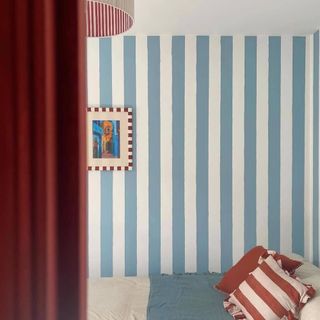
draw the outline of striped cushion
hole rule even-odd
[[[289,272],[290,275],[293,275],[295,273],[296,269],[300,267],[303,263],[302,261],[294,260],[291,259],[272,250],[266,250],[262,256],[259,258],[267,258],[270,254],[275,259],[282,269]]]
[[[226,272],[222,279],[219,283],[215,285],[215,288],[225,293],[230,294],[247,278],[248,274],[254,270],[258,266],[258,262],[260,257],[266,258],[267,256],[272,255],[275,259],[280,264],[283,269],[293,274],[297,268],[302,265],[302,261],[293,260],[274,251],[265,249],[263,246],[256,246],[250,250],[231,268]]]
[[[274,258],[270,255],[266,259],[262,259],[259,266],[251,273],[248,276],[232,294],[225,300],[224,305],[225,309],[236,319],[269,320],[276,320],[285,319],[289,320],[298,319],[298,315],[300,310],[309,299],[315,294],[315,290],[309,285],[305,285],[296,278],[291,276],[281,268]]]

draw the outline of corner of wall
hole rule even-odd
[[[318,265],[320,264],[319,255],[320,257],[319,247],[320,249],[319,239],[320,222],[319,211],[319,149],[319,90],[319,42],[319,27],[317,31],[310,35],[312,43],[312,52],[310,53],[312,58],[311,63],[311,67],[312,83],[311,92],[310,109],[313,115],[313,120],[310,126],[310,146],[312,154],[311,155],[311,170],[312,174],[310,184],[311,190],[310,194],[311,200],[310,213],[309,220],[311,225],[309,242],[310,246],[309,250],[310,254],[310,257],[314,264]]]

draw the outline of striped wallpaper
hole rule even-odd
[[[312,229],[313,239],[312,243],[313,263],[319,266],[320,265],[319,248],[320,237],[319,236],[320,221],[319,216],[319,148],[319,103],[320,79],[319,75],[320,71],[320,54],[319,31],[313,34],[313,88],[312,86],[313,94],[312,104],[313,114],[313,119],[312,128],[313,132],[312,137],[313,141],[312,142],[313,152],[312,157],[313,165],[312,169],[313,173],[313,182],[312,186],[313,190],[312,197]]]
[[[319,257],[318,167],[319,101],[319,33],[307,37],[277,36],[124,36],[107,39],[88,39],[88,101],[90,105],[126,105],[134,108],[134,170],[130,172],[88,172],[89,276],[94,277],[120,275],[140,275],[166,273],[225,271],[246,251],[258,243],[283,252],[297,252],[318,263]]]

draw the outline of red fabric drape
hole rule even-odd
[[[86,316],[86,194],[85,181],[86,177],[85,156],[85,34],[85,2],[76,0],[5,0],[0,3],[0,108],[0,277],[0,318],[8,320],[85,320]]]

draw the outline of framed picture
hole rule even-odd
[[[89,107],[87,110],[87,154],[88,170],[92,170],[96,171],[105,170],[113,171],[118,170],[132,170],[133,165],[132,160],[132,108],[127,108],[113,107],[107,108]]]

